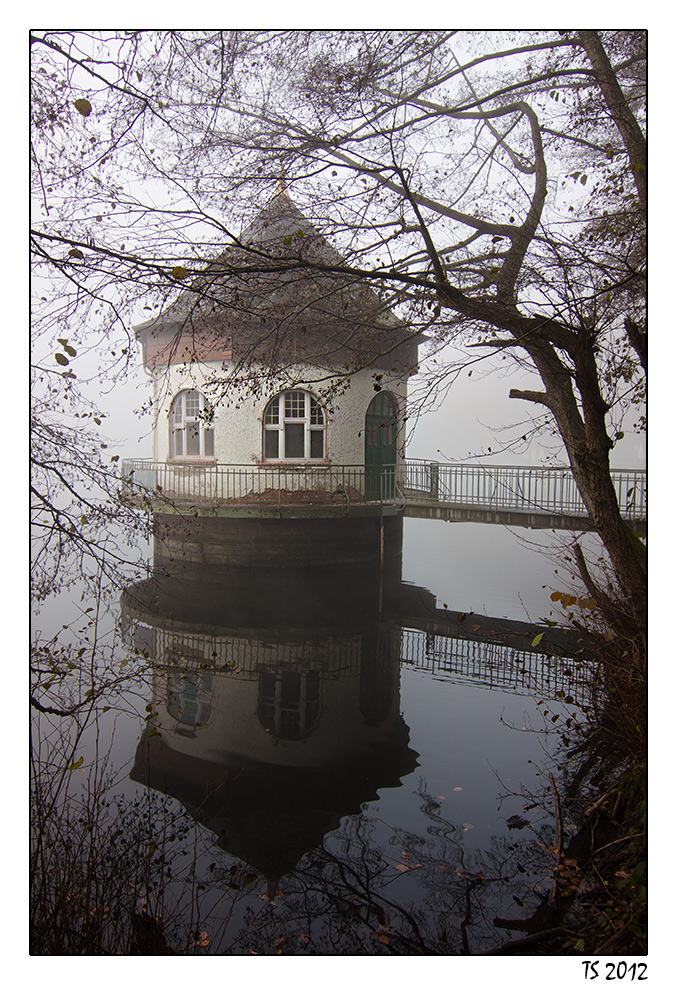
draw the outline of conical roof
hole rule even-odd
[[[253,221],[241,234],[240,241],[245,247],[264,250],[267,255],[292,258],[301,257],[330,265],[339,265],[343,262],[341,256],[327,241],[304,215],[292,200],[286,188],[281,188],[258,214]]]
[[[366,365],[410,371],[416,370],[417,344],[410,331],[389,312],[376,293],[360,278],[350,273],[340,255],[295,205],[286,190],[279,190],[243,232],[238,243],[225,249],[179,297],[156,317],[136,327],[136,333],[144,344],[146,362],[152,352],[158,362],[186,362],[191,359],[230,358],[238,361],[263,363],[275,369],[299,363],[355,368]],[[167,358],[156,358],[163,347]]]

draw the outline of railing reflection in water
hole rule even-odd
[[[534,650],[519,650],[511,646],[437,635],[405,627],[393,627],[379,633],[377,660],[399,650],[401,666],[443,677],[459,683],[533,694],[552,700],[572,699],[578,704],[585,704],[597,667],[594,662],[544,654]],[[255,640],[227,639],[199,633],[179,633],[133,621],[126,626],[127,643],[145,653],[157,667],[190,669],[238,674],[244,679],[255,679],[270,662],[270,645]],[[279,667],[315,669],[332,676],[359,673],[361,644],[360,637],[344,639],[339,646],[337,640],[276,644],[274,664]],[[393,638],[400,635],[399,647]]]
[[[439,636],[417,630],[402,628],[401,662],[404,666],[452,679],[462,684],[473,684],[510,691],[533,693],[551,700],[572,700],[578,704],[586,703],[586,697],[596,672],[596,663],[559,656],[549,656],[534,650],[530,651],[520,650],[497,643],[476,642],[461,638]]]

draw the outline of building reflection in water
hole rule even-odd
[[[157,539],[153,577],[130,587],[123,595],[122,606],[127,643],[147,655],[153,669],[154,726],[146,730],[138,749],[131,778],[173,796],[218,837],[220,846],[274,881],[287,871],[328,832],[337,828],[343,816],[359,812],[362,804],[375,799],[380,788],[394,787],[417,766],[417,754],[409,748],[409,731],[399,711],[400,630],[394,616],[401,583],[401,521],[389,521],[382,560],[274,569],[195,563]],[[186,526],[186,537],[194,543],[195,527]]]

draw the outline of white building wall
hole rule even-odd
[[[362,370],[352,377],[348,389],[326,403],[322,394],[328,390],[329,383],[304,385],[303,379],[314,380],[327,372],[316,367],[297,366],[295,370],[293,386],[308,390],[325,408],[327,420],[327,458],[333,465],[358,465],[364,463],[364,422],[367,409],[375,394],[373,369]],[[249,465],[262,461],[262,421],[265,408],[269,400],[269,396],[264,398],[247,398],[238,405],[221,405],[216,408],[214,420],[214,452],[218,464]],[[172,366],[156,371],[154,394],[157,414],[153,445],[155,461],[162,462],[169,460],[169,410],[174,396],[183,389],[199,389],[208,397],[205,382],[217,378],[222,362]],[[401,425],[398,447],[401,458],[404,453],[404,413],[406,405],[407,384],[405,379],[384,373],[378,385],[394,394],[398,402]],[[287,389],[292,387],[288,383],[279,389]]]

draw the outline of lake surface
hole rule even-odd
[[[541,619],[554,617],[550,593],[567,585],[568,576],[548,553],[563,537],[547,531],[511,531],[499,526],[405,519],[401,554],[394,549],[384,563],[263,570],[168,562],[162,551],[122,592],[113,587],[95,625],[77,587],[66,597],[47,600],[33,624],[38,639],[91,646],[94,629],[101,675],[114,683],[76,749],[84,759],[70,777],[71,793],[90,788],[92,766],[109,779],[109,817],[143,816],[151,829],[159,876],[138,890],[138,905],[163,917],[168,943],[184,952],[212,954],[476,954],[523,934],[518,922],[534,912],[550,887],[555,826],[549,779],[565,765],[566,748],[552,718],[566,719],[581,704],[574,665],[554,661],[533,644]],[[80,604],[79,622],[65,617],[70,602]]]

